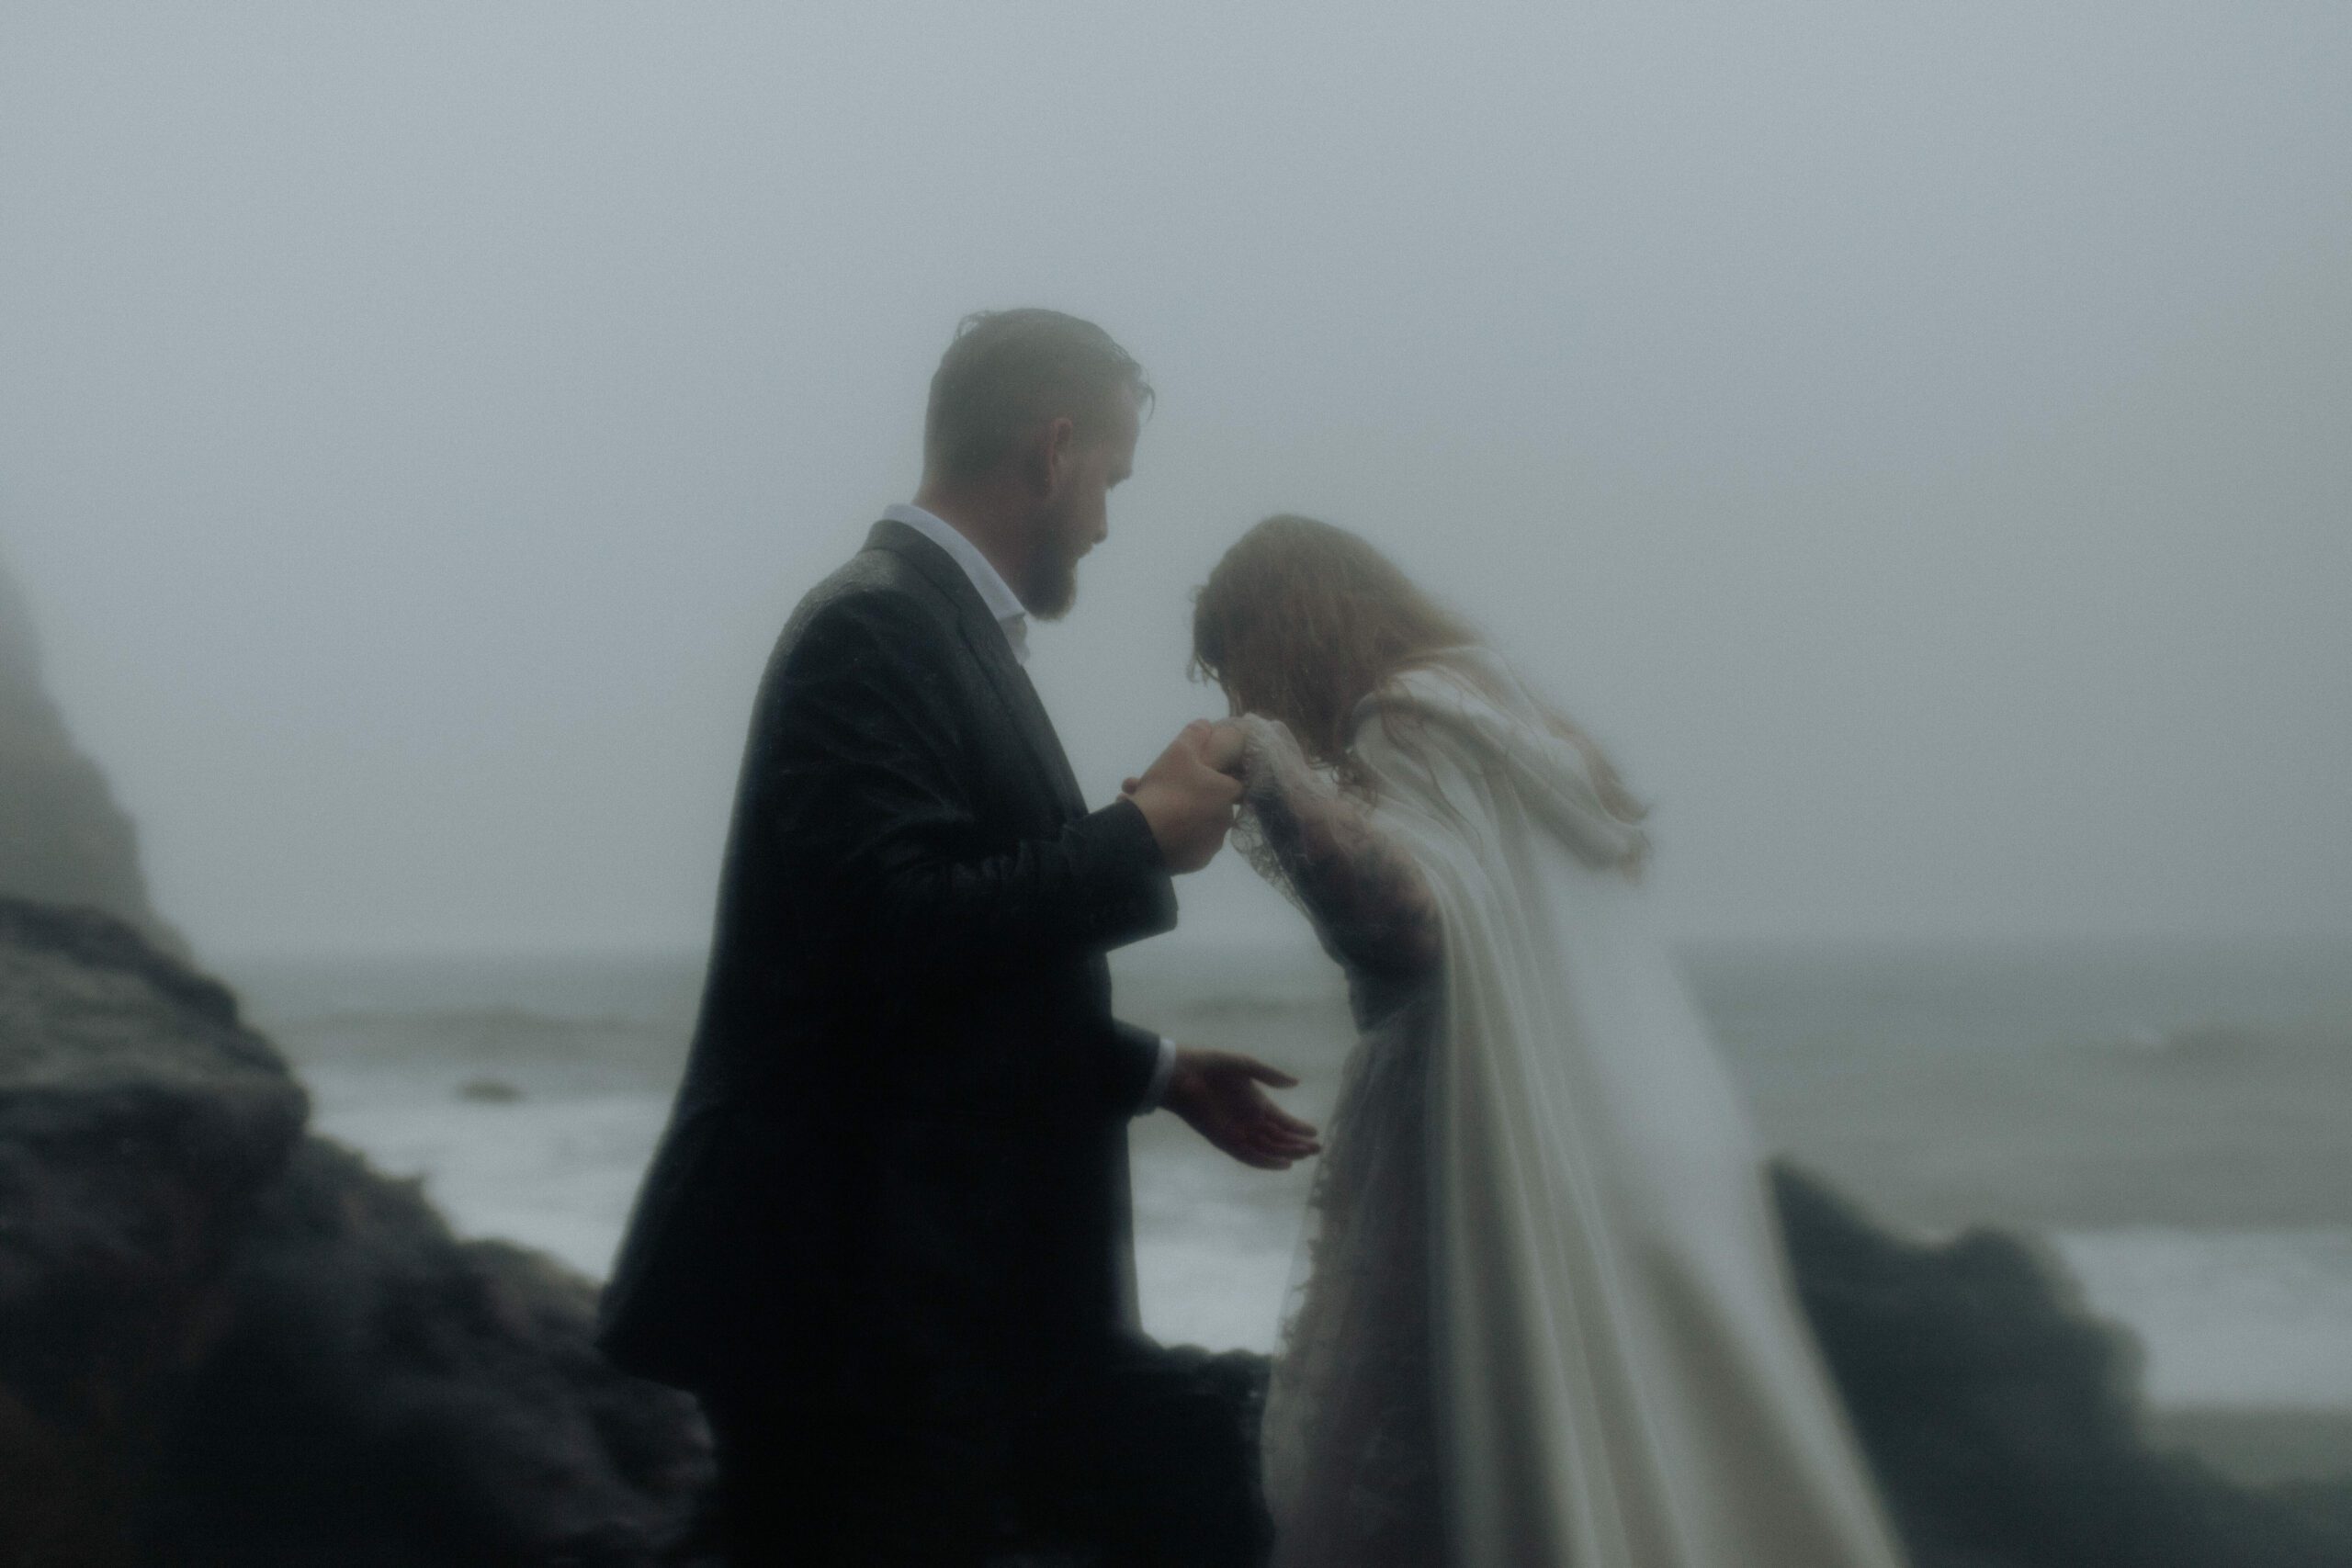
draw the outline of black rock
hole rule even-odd
[[[412,1184],[385,1179],[351,1152],[302,1134],[307,1099],[273,1048],[240,1022],[232,998],[107,916],[0,899],[0,1562],[275,1568],[315,1565],[647,1564],[664,1559],[708,1483],[708,1438],[690,1399],[614,1372],[590,1346],[594,1285],[523,1248],[457,1240]]]
[[[594,1286],[542,1257],[505,1243],[456,1241],[413,1184],[386,1180],[350,1150],[308,1139],[266,1196],[228,1276],[237,1312],[176,1422],[146,1517],[153,1560],[188,1568],[329,1562],[405,1568],[530,1563],[621,1565],[657,1562],[679,1540],[709,1479],[707,1439],[691,1398],[616,1373],[590,1346]]]
[[[1937,1247],[1908,1242],[1882,1232],[1819,1181],[1786,1167],[1775,1170],[1776,1191],[1800,1296],[1918,1568],[2352,1568],[2352,1484],[2264,1489],[2238,1486],[2192,1458],[2152,1450],[2140,1430],[2139,1348],[2122,1330],[2087,1316],[2062,1269],[2025,1239],[1980,1229]]]
[[[0,1547],[28,1542],[63,1561],[115,1561],[122,1521],[143,1489],[178,1392],[231,1312],[221,1279],[260,1200],[300,1136],[307,1100],[272,1048],[242,1026],[227,991],[182,969],[112,917],[0,899]]]

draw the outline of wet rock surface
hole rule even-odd
[[[2030,1242],[1997,1231],[1975,1230],[1941,1245],[1915,1244],[1883,1232],[1828,1188],[1800,1171],[1781,1167],[1773,1179],[1799,1293],[1917,1568],[2346,1568],[2352,1563],[2352,1482],[2261,1488],[2235,1485],[2199,1461],[2154,1449],[2142,1433],[2139,1348],[2122,1331],[2086,1315],[2063,1273]]]
[[[0,899],[0,1563],[149,1564],[630,1564],[665,1560],[708,1483],[707,1438],[690,1399],[615,1373],[589,1346],[594,1285],[517,1247],[457,1240],[412,1184],[383,1178],[352,1152],[302,1132],[307,1099],[272,1047],[241,1023],[232,997],[98,913]]]

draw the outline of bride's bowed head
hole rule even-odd
[[[1350,743],[1368,702],[1412,671],[1440,666],[1451,676],[1477,684],[1487,702],[1532,714],[1552,739],[1573,747],[1606,815],[1623,826],[1630,849],[1619,861],[1627,874],[1637,877],[1646,854],[1646,840],[1634,827],[1647,813],[1600,748],[1551,705],[1534,697],[1464,619],[1436,602],[1374,546],[1352,532],[1308,517],[1280,513],[1253,525],[1221,558],[1196,596],[1193,622],[1193,672],[1221,686],[1235,715],[1258,715],[1287,726],[1308,760],[1352,790],[1372,794],[1373,782],[1357,763]],[[1421,703],[1380,704],[1390,717],[1410,720]]]

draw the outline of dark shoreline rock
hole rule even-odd
[[[708,1483],[708,1438],[691,1399],[613,1371],[590,1345],[594,1284],[524,1248],[456,1239],[413,1184],[383,1178],[355,1153],[303,1133],[308,1100],[274,1048],[242,1024],[229,992],[167,958],[111,916],[0,898],[0,1563],[404,1568],[532,1563],[628,1566],[666,1561]]]
[[[120,1522],[143,1491],[154,1450],[187,1369],[201,1359],[230,1310],[220,1279],[259,1195],[291,1151],[307,1112],[307,1099],[267,1043],[241,1026],[227,991],[178,967],[111,916],[0,900],[0,1530],[52,1544],[81,1541],[96,1561],[121,1561]]]
[[[2125,1332],[2087,1315],[2063,1271],[2040,1247],[2011,1235],[1979,1228],[1939,1246],[1905,1241],[1874,1227],[1853,1205],[1805,1173],[1781,1166],[1772,1175],[1798,1292],[1917,1568],[2352,1568],[2352,1481],[2267,1488],[2238,1485],[2198,1460],[2152,1448],[2142,1430],[2141,1352]]]
[[[664,1560],[709,1481],[707,1441],[691,1399],[617,1374],[591,1347],[593,1285],[539,1255],[502,1242],[457,1242],[413,1183],[387,1181],[347,1148],[311,1138],[266,1195],[226,1283],[239,1309],[189,1392],[147,1505],[146,1538],[178,1568],[352,1561],[386,1564],[640,1564]]]

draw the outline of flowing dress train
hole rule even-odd
[[[1345,1070],[1265,1419],[1266,1477],[1281,1568],[1898,1568],[1902,1559],[1792,1289],[1749,1118],[1628,874],[1647,850],[1641,829],[1611,811],[1586,751],[1491,653],[1459,648],[1398,675],[1359,708],[1350,752],[1365,788],[1344,790],[1308,766],[1279,724],[1249,718],[1243,847],[1305,910],[1347,973],[1361,1037]]]

